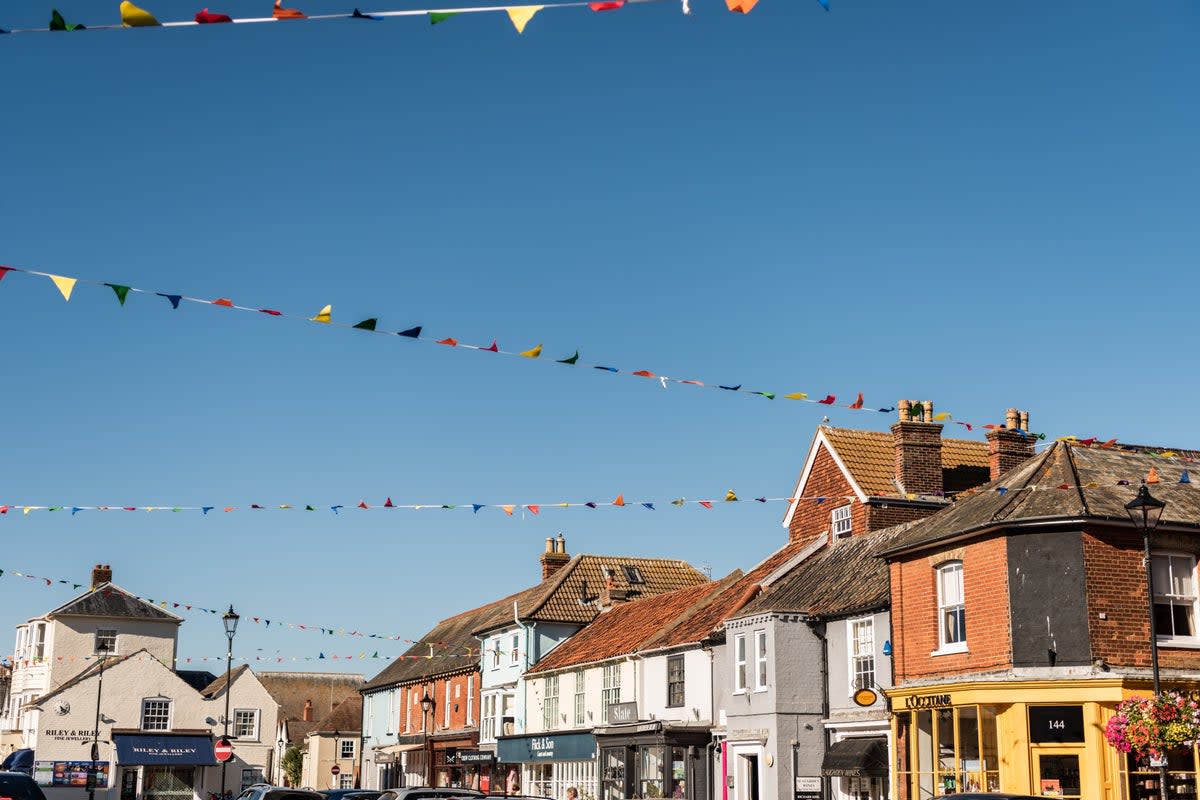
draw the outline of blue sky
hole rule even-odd
[[[886,406],[901,397],[928,398],[960,419],[995,421],[1009,405],[1030,409],[1036,430],[1200,448],[1193,422],[1195,261],[1200,239],[1197,5],[1181,0],[1147,4],[836,0],[829,14],[815,2],[762,0],[749,16],[729,14],[720,2],[693,0],[690,18],[670,1],[608,13],[543,11],[519,37],[502,15],[460,16],[435,27],[412,19],[7,36],[0,41],[5,88],[0,193],[0,264],[307,313],[329,303],[341,321],[377,316],[391,330],[422,323],[428,333],[516,350],[544,342],[547,357],[571,354],[616,366],[778,391],[831,392]],[[824,407],[653,384],[281,320],[135,296],[121,309],[108,291],[81,285],[68,305],[47,280],[11,274],[0,285],[0,330],[7,354],[0,503],[183,505],[526,502],[720,497],[788,494]],[[537,518],[470,512],[6,515],[0,628],[62,603],[71,592],[10,577],[12,571],[85,580],[93,562],[112,563],[118,584],[150,597],[237,608],[248,615],[416,638],[436,620],[535,583],[544,538],[563,531],[570,551],[684,558],[720,574],[751,565],[784,541],[781,504],[545,511]],[[289,668],[352,667],[373,675],[383,663],[303,662],[319,653],[400,653],[404,646],[243,625],[236,650]],[[183,629],[181,656],[223,654],[220,622],[195,614]],[[117,3],[59,0],[68,21],[114,23]],[[0,28],[43,25],[50,9],[26,2],[0,11]],[[885,429],[891,418],[832,409],[834,424]],[[144,2],[161,19],[189,19],[198,7],[177,0]],[[239,0],[212,10],[259,16],[270,4]],[[349,11],[352,3],[294,1],[309,13]]]

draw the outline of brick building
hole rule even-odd
[[[1149,474],[1153,493],[1167,503],[1160,528],[1151,536],[1155,591],[1154,604],[1164,687],[1200,691],[1200,645],[1196,561],[1200,548],[1200,499],[1185,470],[1197,453],[1178,453],[1167,458],[1145,447],[1118,449],[1058,442],[911,530],[883,550],[890,572],[895,687],[887,692],[894,714],[895,759],[894,796],[902,800],[974,789],[1112,800],[1156,795],[1157,771],[1121,755],[1104,741],[1104,728],[1118,701],[1151,688],[1150,622],[1142,537],[1123,509]],[[1170,755],[1172,796],[1194,796],[1197,784],[1197,754],[1190,748]],[[1006,429],[990,432],[988,439],[999,470],[1025,438]]]

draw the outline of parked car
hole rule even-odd
[[[23,773],[27,775],[32,775],[35,755],[34,750],[26,748],[17,749],[8,754],[0,764],[0,771],[7,771]]]
[[[45,796],[41,789],[30,776],[21,772],[0,772],[0,797],[11,798],[11,800],[46,800]]]
[[[478,791],[464,788],[444,787],[404,787],[384,791],[376,800],[447,800],[455,798],[482,798],[486,796]]]
[[[1022,795],[999,793],[989,793],[969,792],[966,793],[948,795],[956,800],[1045,800],[1044,796]]]
[[[328,790],[321,790],[320,793],[328,800],[377,800],[383,792],[378,790],[348,789],[332,789]]]
[[[327,800],[322,794],[316,791],[296,788],[266,785],[252,785],[238,795],[237,800]]]

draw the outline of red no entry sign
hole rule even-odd
[[[214,753],[217,760],[222,763],[229,761],[233,755],[233,746],[227,739],[221,738],[214,745]]]
[[[339,774],[341,770],[340,769],[339,765],[335,764],[331,768],[331,774],[335,776]]]

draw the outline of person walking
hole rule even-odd
[[[578,800],[578,792],[575,786],[569,786],[566,790],[566,800]]]

